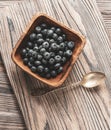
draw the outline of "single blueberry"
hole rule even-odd
[[[30,36],[29,36],[31,41],[34,41],[36,38],[36,34],[35,33],[31,33]]]
[[[56,77],[57,76],[57,72],[54,70],[51,71],[51,76],[54,77]]]
[[[51,37],[53,34],[53,30],[48,30],[47,33],[47,37]]]
[[[46,23],[42,23],[41,26],[42,29],[47,28],[47,24]]]
[[[47,65],[47,60],[46,59],[42,59],[42,61],[41,62],[45,65]]]
[[[60,66],[57,71],[58,74],[62,72],[63,71],[63,67],[61,66]]]
[[[50,58],[49,60],[49,64],[52,65],[55,63],[55,59],[54,58]]]
[[[34,58],[32,57],[29,58],[30,63],[33,63],[34,62]]]
[[[54,66],[55,69],[57,69],[62,65],[60,63],[56,63]]]
[[[65,53],[66,58],[67,57],[70,57],[72,55],[72,51],[71,50],[67,50]]]
[[[49,72],[49,68],[45,67],[44,70],[45,73],[48,73]]]
[[[59,36],[57,39],[58,44],[59,43],[63,42],[63,37]]]
[[[48,52],[46,52],[43,54],[45,59],[49,59],[50,57],[50,53]]]
[[[40,32],[45,36],[46,36],[48,29],[44,29]]]
[[[67,45],[69,49],[73,49],[75,45],[73,41],[69,41],[67,44]]]
[[[57,40],[58,36],[56,33],[53,33],[52,38],[55,40]]]
[[[51,78],[51,74],[49,73],[47,73],[45,77],[48,79]]]
[[[47,42],[43,42],[42,46],[46,49],[50,48],[49,47],[49,43]]]
[[[43,37],[44,36],[40,33],[36,35],[36,39],[39,39]]]
[[[60,44],[60,49],[63,50],[64,50],[65,46],[65,43],[63,42],[61,43]]]
[[[46,49],[45,48],[41,48],[40,51],[41,55],[42,54],[46,52]]]
[[[34,65],[33,67],[32,65],[31,70],[33,73],[36,73],[37,69]]]
[[[44,68],[42,65],[40,65],[37,67],[37,71],[41,73],[43,72]]]
[[[40,45],[45,41],[41,38],[40,37],[37,41],[37,44]]]
[[[32,49],[33,47],[33,43],[31,42],[27,42],[27,44],[28,48]]]
[[[54,31],[59,35],[61,34],[61,30],[62,29],[58,28]]]
[[[62,61],[61,60],[61,56],[60,55],[56,55],[55,57],[55,61],[58,62]]]
[[[41,61],[37,60],[34,62],[35,66],[37,66],[41,65]]]
[[[37,59],[41,61],[43,57],[42,55],[38,54],[37,57]]]
[[[28,58],[24,58],[23,61],[23,62],[26,66],[28,63]]]
[[[36,34],[37,33],[40,33],[41,31],[41,27],[39,26],[38,25],[35,29]]]
[[[56,30],[56,27],[51,27],[50,29],[54,31]]]

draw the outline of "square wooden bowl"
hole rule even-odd
[[[23,33],[15,46],[12,52],[12,58],[15,63],[23,70],[32,76],[41,81],[49,85],[49,86],[56,87],[60,86],[66,79],[74,64],[83,48],[85,44],[85,38],[77,32],[67,27],[63,24],[50,17],[45,14],[36,14],[32,19]],[[62,30],[67,36],[67,40],[70,40],[75,42],[75,49],[73,50],[73,54],[71,58],[66,63],[63,68],[63,72],[56,77],[54,78],[49,79],[43,78],[37,74],[36,74],[32,72],[31,71],[28,67],[24,65],[21,57],[20,54],[21,49],[25,47],[25,43],[27,40],[30,34],[38,24],[44,23],[44,22],[48,24],[53,26],[60,27]]]

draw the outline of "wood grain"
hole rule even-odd
[[[110,60],[110,56],[111,52],[109,48],[110,48],[110,43],[105,30],[97,7],[94,1],[83,1],[78,0],[71,4],[71,2],[59,0],[55,1],[49,0],[36,1],[34,0],[32,1],[25,1],[21,3],[11,5],[3,10],[0,15],[1,19],[0,27],[1,31],[0,33],[1,39],[0,45],[2,57],[4,62],[10,82],[13,88],[20,106],[21,110],[23,114],[26,125],[29,130],[76,130],[109,130],[109,117],[108,104],[109,100],[108,93],[106,86],[109,90],[110,84]],[[47,13],[52,16],[58,20],[75,29],[80,32],[87,37],[87,45],[74,66],[73,70],[64,85],[80,80],[84,74],[90,71],[98,70],[106,72],[107,78],[106,85],[103,83],[100,88],[93,89],[89,90],[79,87],[78,87],[73,90],[71,92],[69,87],[66,90],[46,95],[40,98],[35,98],[30,95],[30,90],[37,90],[38,87],[41,87],[45,85],[30,77],[14,65],[10,57],[11,52],[12,48],[15,44],[26,26],[32,15],[39,11],[42,11]],[[10,126],[8,122],[7,126],[4,129],[4,124],[0,124],[2,130],[5,129],[25,129],[23,123],[18,119],[20,126],[15,124],[19,124],[16,119],[14,123]],[[5,100],[11,101],[10,97]],[[6,81],[3,82],[7,83],[8,81],[8,77]],[[12,102],[11,107],[15,105]],[[8,85],[5,84],[6,88],[8,88]],[[82,8],[84,11],[79,10]],[[84,18],[83,16],[89,16],[87,17]],[[14,111],[12,108],[12,114]],[[2,83],[3,81],[4,78],[2,78]],[[1,105],[3,100],[1,100]],[[18,111],[15,109],[16,113]],[[3,13],[5,10],[5,14]],[[5,109],[5,105],[3,109]],[[3,120],[0,121],[3,122]]]

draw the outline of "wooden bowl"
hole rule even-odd
[[[67,27],[61,23],[50,17],[45,14],[36,14],[32,19],[18,41],[12,52],[12,55],[11,55],[14,62],[23,70],[32,76],[41,81],[49,85],[49,86],[56,87],[60,86],[66,79],[74,64],[83,48],[85,44],[85,38],[82,36],[77,32]],[[27,40],[29,36],[29,35],[34,29],[38,24],[43,23],[44,23],[44,22],[50,25],[56,26],[61,28],[63,32],[67,35],[67,40],[70,40],[75,42],[75,49],[73,50],[73,54],[71,58],[67,62],[64,66],[63,68],[63,72],[56,77],[55,78],[47,79],[40,76],[39,75],[32,72],[31,71],[28,67],[24,65],[21,57],[20,54],[21,49],[25,47],[25,43]]]

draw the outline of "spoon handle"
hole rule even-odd
[[[39,97],[45,95],[50,94],[48,93],[52,93],[62,90],[66,90],[66,87],[67,89],[69,85],[70,86],[70,89],[74,89],[72,88],[76,87],[81,84],[81,81],[79,81],[75,83],[72,83],[66,86],[58,88],[48,91],[44,91],[45,89],[43,91],[43,88],[38,90],[39,94],[38,92],[37,95],[35,93],[33,96]]]

